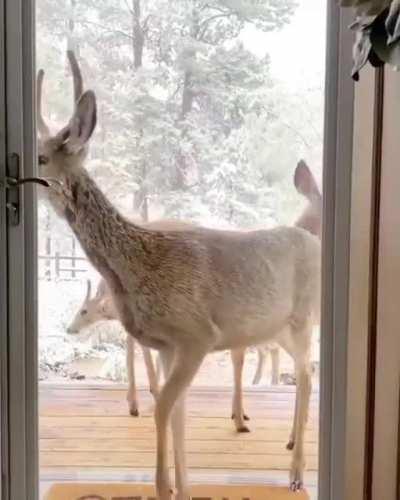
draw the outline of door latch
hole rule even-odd
[[[18,153],[11,153],[7,159],[7,175],[4,180],[0,180],[0,187],[6,189],[6,206],[8,214],[8,220],[11,226],[17,226],[20,221],[20,196],[19,187],[24,184],[29,183],[35,183],[49,188],[49,183],[44,179],[36,177],[19,178],[20,168],[20,159]]]

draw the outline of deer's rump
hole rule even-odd
[[[233,244],[224,252],[217,244],[210,246],[211,251],[215,252],[212,261],[214,274],[218,292],[209,303],[213,321],[221,333],[216,349],[224,349],[261,343],[273,338],[289,324],[302,322],[311,314],[318,316],[320,268],[320,245],[318,240],[303,230],[282,227],[271,230],[247,233],[239,244]]]

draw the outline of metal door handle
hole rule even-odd
[[[0,187],[6,189],[6,205],[8,217],[7,218],[10,225],[17,226],[20,221],[20,199],[19,186],[28,183],[35,183],[47,187],[51,184],[46,179],[35,177],[19,178],[20,168],[20,159],[18,153],[13,153],[8,156],[6,168],[7,168],[6,177],[0,181]]]
[[[38,177],[31,177],[19,179],[17,179],[13,177],[5,177],[5,181],[0,181],[0,186],[8,189],[17,187],[26,183],[36,183],[46,187],[49,187],[49,183],[46,179]]]

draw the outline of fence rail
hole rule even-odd
[[[76,254],[76,247],[75,240],[71,239],[71,253],[68,255],[62,254],[58,251],[52,252],[53,242],[49,237],[46,241],[45,250],[45,254],[39,254],[38,259],[39,275],[39,279],[46,280],[71,280],[80,279],[89,269],[88,260],[84,257]]]
[[[71,238],[59,240],[53,238],[49,235],[42,240],[44,244],[42,250],[38,256],[39,279],[48,281],[57,280],[76,280],[81,279],[83,274],[89,271],[89,262],[82,254],[78,256],[77,246],[75,238]],[[62,253],[58,250],[60,243],[65,250]]]

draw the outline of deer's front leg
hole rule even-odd
[[[186,390],[199,368],[207,352],[202,345],[194,345],[180,346],[174,349],[166,349],[160,352],[164,368],[166,381],[160,392],[155,409],[155,418],[157,434],[157,454],[156,487],[159,500],[171,500],[171,491],[168,470],[168,454],[167,427],[169,419],[172,413],[172,426],[174,450],[176,482],[177,493],[175,499],[180,500],[190,500],[185,457],[185,432],[184,395]]]
[[[137,394],[137,390],[135,381],[134,362],[134,340],[131,335],[127,334],[126,345],[126,363],[128,383],[127,402],[128,400],[129,412],[130,414],[135,417],[139,415]]]
[[[243,395],[242,378],[245,353],[245,349],[233,349],[231,352],[234,376],[234,388],[232,406],[232,418],[234,421],[237,432],[250,432],[249,428],[245,425],[245,421],[250,419],[245,415],[243,407]]]

